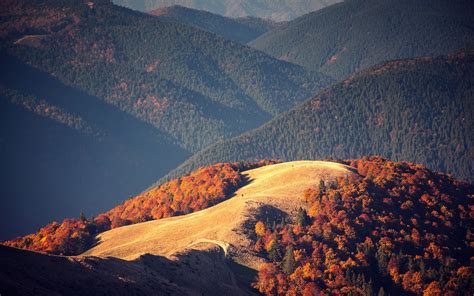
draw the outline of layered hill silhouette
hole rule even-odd
[[[178,5],[190,8],[208,11],[217,14],[229,17],[236,18],[251,16],[266,19],[271,19],[275,21],[287,21],[309,12],[317,10],[335,3],[340,2],[339,0],[305,0],[297,1],[285,0],[281,1],[263,0],[215,0],[207,1],[185,0],[113,0],[114,3],[123,6],[142,11],[149,11],[160,8]]]
[[[214,33],[227,39],[245,44],[255,39],[266,32],[282,24],[269,20],[267,20],[254,17],[230,18],[215,14],[205,11],[193,9],[177,5],[174,6],[161,8],[150,11],[149,13],[162,19],[177,22],[181,22]]]
[[[6,247],[0,248],[0,281],[4,292],[15,291],[19,294],[64,292],[93,295],[117,287],[117,293],[144,293],[159,288],[163,293],[248,295],[259,292],[269,295],[291,293],[313,295],[318,292],[331,293],[342,288],[363,293],[406,293],[421,294],[428,291],[443,293],[462,293],[472,291],[469,262],[472,221],[469,216],[474,188],[470,185],[411,163],[395,163],[376,156],[357,160],[339,162],[301,161],[276,164],[227,163],[205,168],[174,181],[175,186],[200,191],[189,196],[191,202],[214,195],[213,184],[225,184],[231,180],[239,180],[219,203],[193,213],[119,227],[99,234],[96,245],[80,256],[65,258]],[[151,201],[155,212],[168,203],[156,203],[156,195],[144,195],[130,200],[130,210],[145,212]],[[34,273],[42,268],[63,271],[56,273]],[[93,276],[104,280],[85,285]],[[126,211],[121,211],[122,217],[135,217]],[[446,236],[447,230],[456,236]]]
[[[471,1],[462,0],[458,1],[437,0],[433,1],[357,0],[348,0],[303,16],[269,32],[251,43],[252,46],[283,60],[289,61],[326,74],[341,80],[358,71],[388,60],[408,58],[424,55],[439,55],[474,46],[474,29],[472,25],[472,16],[474,12],[474,6]]]
[[[381,155],[397,160],[407,160],[423,164],[440,171],[451,173],[470,182],[474,179],[473,124],[472,116],[474,109],[472,97],[474,70],[474,55],[472,51],[465,51],[457,54],[436,58],[428,57],[387,62],[363,71],[336,85],[325,90],[310,100],[281,115],[260,127],[236,137],[213,145],[196,154],[170,174],[171,179],[174,174],[179,175],[200,166],[219,161],[266,158],[287,160],[332,158],[341,159],[371,154]]]
[[[321,75],[306,71],[302,67],[278,60],[260,52],[189,25],[162,20],[156,17],[116,6],[107,1],[95,1],[89,5],[87,1],[68,2],[52,0],[37,2],[17,0],[9,0],[2,7],[2,13],[5,17],[1,33],[2,45],[9,54],[36,68],[53,75],[66,85],[73,86],[102,99],[112,105],[150,124],[171,137],[184,149],[194,152],[213,142],[257,126],[278,113],[302,101],[332,81]]]

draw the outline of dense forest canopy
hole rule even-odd
[[[388,62],[361,72],[338,84],[325,90],[310,100],[279,116],[261,127],[231,139],[217,143],[194,155],[169,176],[193,170],[193,168],[220,160],[225,161],[265,158],[288,160],[333,158],[337,159],[354,158],[366,155],[381,155],[396,160],[405,160],[423,164],[430,168],[449,173],[466,180],[474,181],[474,140],[473,136],[474,124],[473,118],[474,106],[474,53],[470,50],[451,55],[435,58],[429,57]]]
[[[417,1],[405,0],[347,0],[343,2],[303,16],[269,32],[251,43],[252,46],[283,60],[289,61],[326,74],[340,80],[356,72],[385,61],[395,59],[410,58],[423,55],[441,55],[465,48],[474,46],[474,30],[472,23],[474,8],[472,1],[466,0],[421,0]]]
[[[474,187],[470,184],[459,182],[445,175],[434,173],[419,165],[404,162],[398,163],[375,157],[343,162],[355,168],[360,176],[355,178],[341,179],[326,183],[322,181],[313,188],[308,188],[301,198],[307,203],[307,210],[302,208],[292,220],[271,225],[261,220],[255,224],[255,250],[269,260],[261,269],[253,286],[266,295],[443,295],[471,295],[474,291],[472,260],[474,238],[472,231],[474,199]]]

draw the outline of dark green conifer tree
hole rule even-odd
[[[296,264],[294,256],[293,247],[292,245],[289,245],[286,250],[286,252],[283,261],[283,267],[282,265],[283,271],[287,274],[291,274],[294,272]]]

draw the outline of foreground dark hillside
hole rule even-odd
[[[83,257],[70,257],[54,256],[7,247],[0,245],[0,292],[5,295],[35,295],[39,296],[62,295],[84,296],[97,295],[195,295],[199,293],[203,295],[241,295],[245,293],[232,280],[234,275],[229,269],[219,249],[203,250],[194,250],[177,256],[176,260],[171,260],[164,257],[146,254],[135,260],[128,261],[115,258]]]
[[[151,14],[165,20],[184,23],[214,33],[227,39],[245,44],[253,40],[273,28],[277,27],[279,23],[268,20],[253,17],[237,18],[230,18],[204,11],[187,8],[182,6],[176,5],[177,6],[166,7],[153,10],[149,12]]]
[[[473,152],[474,108],[473,93],[474,79],[474,53],[470,51],[444,57],[434,58],[429,57],[389,62],[362,72],[322,92],[309,101],[278,117],[259,128],[234,138],[218,143],[196,154],[171,174],[179,175],[200,166],[218,161],[230,161],[241,159],[269,158],[286,160],[332,158],[341,159],[371,154],[378,154],[397,160],[407,160],[423,164],[433,169],[449,173],[466,180],[474,181],[474,156]]]
[[[58,0],[38,1],[9,0],[1,7],[2,23],[0,38],[6,51],[24,62],[52,75],[67,85],[77,87],[154,126],[174,139],[180,146],[189,151],[196,151],[220,139],[243,132],[262,123],[278,113],[305,99],[331,81],[318,74],[308,72],[301,67],[277,60],[257,51],[213,34],[181,23],[171,22],[116,6],[104,0],[89,5],[87,1],[62,1]]]
[[[301,198],[305,200],[308,210],[301,210],[292,222],[270,225],[260,221],[256,224],[256,239],[255,250],[268,258],[270,262],[261,268],[255,287],[267,295],[472,295],[474,288],[472,261],[474,238],[472,234],[473,223],[474,187],[441,174],[434,173],[421,166],[403,162],[397,163],[378,158],[365,158],[358,160],[343,162],[355,168],[360,176],[354,179],[340,179],[329,183],[321,182],[318,187],[309,188]]]
[[[419,1],[403,0],[348,0],[316,12],[305,15],[282,26],[264,35],[252,42],[252,46],[283,60],[289,61],[326,74],[340,80],[356,72],[385,61],[395,59],[410,58],[423,55],[441,55],[464,48],[474,46],[474,30],[472,23],[474,8],[472,1],[466,0],[423,0]]]
[[[82,211],[90,214],[101,212],[144,188],[188,157],[189,153],[179,147],[170,138],[153,127],[123,112],[95,97],[63,84],[51,76],[35,69],[10,56],[0,53],[0,154],[0,169],[2,206],[0,210],[0,240],[34,231],[49,221],[77,215]]]

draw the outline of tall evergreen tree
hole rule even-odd
[[[296,219],[296,223],[301,226],[306,226],[308,225],[310,220],[306,210],[302,208],[299,208],[297,214]]]
[[[274,262],[278,262],[281,258],[280,246],[278,240],[275,238],[272,243],[268,252],[268,256],[270,260]]]
[[[283,270],[286,274],[290,274],[294,272],[296,265],[294,254],[293,246],[291,245],[289,245],[286,250],[286,252],[283,261]]]

